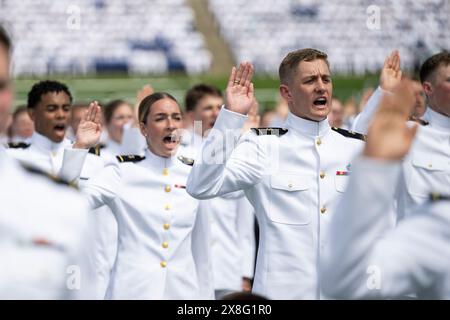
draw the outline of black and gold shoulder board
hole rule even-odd
[[[287,133],[288,131],[288,129],[277,127],[269,127],[265,128],[251,128],[252,131],[257,135],[275,135],[279,137]]]
[[[23,142],[14,143],[10,142],[9,144],[8,142],[8,147],[14,149],[25,149],[29,147],[31,145]]]
[[[193,159],[182,156],[178,156],[177,158],[183,163],[187,165],[192,166],[194,165],[194,161]]]
[[[98,144],[100,145],[96,145],[96,146],[89,149],[88,152],[95,155],[100,156],[101,152],[101,149],[105,147],[103,144]]]
[[[450,195],[446,195],[438,193],[430,193],[429,198],[432,202],[443,200],[450,200]]]
[[[24,164],[22,164],[22,166],[27,172],[41,176],[45,177],[49,179],[58,184],[65,185],[73,188],[78,189],[77,185],[74,183],[67,181],[56,176],[46,172],[40,169]]]
[[[335,127],[332,127],[332,131],[333,130],[341,134],[346,137],[351,138],[357,139],[365,141],[366,140],[366,136],[362,134]]]
[[[141,161],[145,159],[145,157],[137,155],[119,155],[115,157],[117,158],[119,162],[123,163],[124,162],[133,162],[133,163]]]
[[[418,118],[414,116],[411,116],[409,119],[409,121],[412,121],[417,123],[423,126],[425,126],[429,125],[429,122],[425,120]]]

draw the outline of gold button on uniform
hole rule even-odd
[[[162,247],[166,249],[166,247],[167,249],[169,245],[168,242],[163,242],[162,245]]]
[[[319,147],[321,144],[322,143],[320,138],[317,138],[316,143]]]
[[[171,191],[171,187],[168,185],[164,187],[166,188],[165,189],[164,188],[165,192],[167,192],[167,193]]]
[[[326,208],[324,207],[323,206],[320,210],[320,211],[323,215],[326,211]]]
[[[432,168],[432,164],[431,163],[427,165],[429,166],[427,167]]]
[[[165,223],[163,226],[164,229],[167,230],[170,228],[170,224],[169,223]]]
[[[171,209],[171,205],[170,204],[166,204],[164,208],[166,209],[164,210],[170,210]]]
[[[161,261],[160,264],[162,268],[165,268],[167,266],[167,262],[165,261]]]
[[[325,178],[325,173],[326,172],[322,171],[320,173],[320,178],[323,179]]]
[[[162,173],[163,173],[164,176],[166,176],[170,173],[169,172],[168,168],[164,168]]]

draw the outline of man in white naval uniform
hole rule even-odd
[[[414,212],[416,207],[422,204],[427,200],[430,189],[446,194],[450,194],[450,67],[450,55],[447,51],[432,56],[425,61],[421,68],[420,75],[422,84],[427,97],[428,107],[420,126],[411,149],[402,162],[402,175],[396,192],[397,218],[401,219]],[[380,77],[380,87],[369,100],[355,128],[357,132],[365,133],[382,96],[393,89],[399,82],[401,78],[400,64],[398,60],[393,68],[385,64]]]
[[[17,162],[7,156],[4,146],[0,146],[0,262],[0,299],[73,299],[77,298],[88,299],[94,297],[92,270],[90,262],[88,243],[92,236],[87,204],[81,196],[66,186],[59,185],[49,179],[38,174],[25,171]],[[12,103],[12,88],[9,82],[10,44],[9,38],[0,25],[0,133],[4,128]]]
[[[321,299],[318,268],[322,253],[327,244],[329,220],[334,213],[334,204],[343,193],[351,170],[352,157],[362,149],[363,142],[344,135],[352,135],[344,130],[333,131],[327,121],[332,95],[331,77],[326,54],[314,49],[304,49],[289,53],[280,65],[280,93],[288,103],[290,112],[283,128],[256,129],[241,138],[235,147],[232,140],[239,138],[241,129],[253,102],[252,66],[249,62],[241,64],[238,70],[233,67],[226,91],[226,103],[220,113],[213,130],[203,144],[201,161],[197,160],[189,177],[187,189],[190,194],[199,199],[206,199],[242,189],[255,210],[259,225],[260,238],[253,292],[274,299]]]
[[[401,171],[401,160],[406,154],[412,143],[416,128],[408,126],[405,121],[411,109],[414,97],[407,91],[408,87],[404,84],[394,97],[388,97],[383,100],[370,128],[364,155],[355,161],[353,173],[346,192],[338,206],[330,228],[330,244],[324,257],[321,270],[323,278],[322,287],[325,293],[332,297],[357,299],[366,298],[402,298],[414,292],[420,298],[450,298],[450,196],[435,195],[428,201],[417,207],[414,215],[398,224],[397,229],[386,231],[386,215],[389,211]]]
[[[62,83],[47,80],[34,84],[28,95],[28,111],[35,124],[36,130],[31,139],[31,145],[25,148],[11,148],[7,150],[8,154],[28,166],[39,169],[54,176],[58,176],[70,182],[80,176],[80,168],[76,164],[86,159],[85,164],[81,170],[81,178],[83,183],[96,172],[103,168],[104,164],[103,160],[99,157],[90,153],[87,155],[87,149],[82,149],[87,145],[93,145],[87,134],[93,132],[95,140],[100,134],[100,119],[101,113],[98,105],[94,102],[90,105],[84,117],[78,126],[75,144],[64,136],[68,127],[72,100],[70,90]],[[115,218],[107,207],[96,209],[95,220],[96,236],[94,240],[96,250],[95,262],[98,278],[98,298],[104,298],[109,277],[104,272],[109,262],[102,259],[101,254],[107,250],[107,245],[100,240],[109,236],[111,221]]]
[[[199,202],[207,210],[211,231],[211,257],[213,270],[216,299],[220,299],[226,294],[237,291],[251,291],[251,280],[254,275],[254,268],[256,251],[255,234],[255,221],[254,210],[242,191],[239,191],[204,201]],[[192,126],[193,130],[187,143],[188,150],[191,149],[191,158],[196,159],[201,153],[201,145],[215,122],[223,104],[223,98],[219,89],[213,86],[204,84],[198,84],[190,89],[186,94],[185,101],[186,117],[193,120]]]

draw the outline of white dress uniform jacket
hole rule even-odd
[[[324,293],[332,297],[356,299],[365,298],[402,298],[414,292],[420,298],[449,298],[450,288],[450,201],[429,202],[417,208],[417,214],[410,218],[400,222],[396,229],[386,231],[387,214],[393,199],[394,189],[401,170],[400,163],[383,162],[362,158],[356,161],[349,186],[337,209],[331,225],[330,236],[330,244],[323,260],[322,271],[322,284]]]
[[[91,299],[95,297],[95,286],[90,249],[90,243],[93,237],[87,201],[76,191],[66,186],[59,185],[47,178],[26,171],[13,160],[8,158],[4,149],[0,147],[0,289],[0,299]]]
[[[427,111],[423,117],[429,124],[419,127],[413,144],[409,153],[404,159],[402,167],[402,177],[396,191],[397,219],[401,219],[414,212],[416,207],[422,204],[428,199],[428,195],[430,191],[448,194],[450,193],[450,117],[442,115],[427,107]],[[366,133],[372,118],[377,109],[382,96],[388,92],[378,88],[371,97],[368,102],[354,127],[354,131],[362,133]]]
[[[97,156],[87,153],[87,150],[77,149],[72,149],[72,141],[65,139],[59,143],[55,143],[46,137],[36,132],[31,137],[31,144],[28,148],[22,149],[7,149],[8,154],[22,163],[29,166],[70,181],[80,178],[82,183],[84,183],[104,166],[104,161]],[[104,230],[108,216],[103,212],[110,210],[105,207],[94,211],[95,215],[93,221],[95,225],[95,233],[94,246],[97,248],[101,247],[100,236],[105,234]],[[97,291],[96,298],[100,299],[104,298],[107,281],[102,261],[96,251],[93,258],[96,266],[97,280]],[[84,166],[77,165],[84,161]]]
[[[328,226],[330,218],[334,213],[333,205],[345,189],[346,183],[351,170],[351,158],[362,149],[363,141],[345,137],[331,129],[327,120],[316,122],[306,120],[289,114],[284,126],[289,131],[280,137],[273,135],[257,135],[252,132],[242,137],[239,144],[234,148],[234,139],[238,138],[246,117],[222,108],[213,130],[203,144],[203,161],[197,160],[189,177],[187,189],[190,194],[199,199],[206,199],[242,189],[255,209],[260,231],[260,242],[253,291],[272,299],[320,299],[320,279],[318,275],[318,266],[321,254],[327,243]]]
[[[114,161],[86,183],[84,190],[92,207],[98,207],[105,204],[110,207],[116,218],[118,225],[118,250],[106,298],[119,299],[213,299],[212,279],[208,245],[208,224],[206,214],[198,211],[198,201],[188,195],[185,188],[187,177],[191,168],[176,158],[165,158],[157,156],[147,150],[145,154],[145,159],[136,163],[130,162],[118,163]]]

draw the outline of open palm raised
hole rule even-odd
[[[76,141],[73,146],[73,148],[79,148],[86,149],[90,148],[94,146],[99,142],[101,135],[101,110],[99,105],[97,101],[93,101],[89,106],[84,118],[81,120],[76,133]]]
[[[226,107],[228,110],[246,115],[250,110],[254,102],[254,87],[252,82],[251,82],[253,74],[253,66],[250,62],[245,62],[240,64],[239,68],[233,67],[230,76],[226,90]]]

